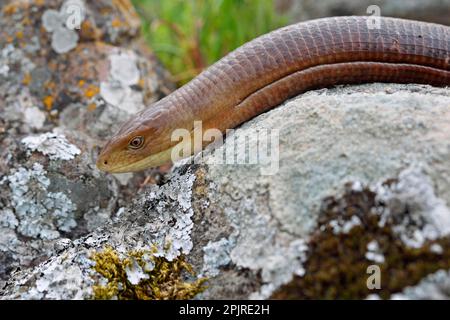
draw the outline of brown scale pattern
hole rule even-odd
[[[296,24],[279,29],[250,41],[229,54],[207,69],[187,84],[151,106],[126,123],[112,141],[122,141],[125,145],[129,136],[150,129],[154,134],[147,147],[155,152],[163,150],[177,143],[170,141],[171,132],[176,128],[192,129],[194,120],[203,120],[203,129],[217,128],[223,131],[236,126],[278,105],[287,99],[308,90],[332,86],[338,84],[350,84],[372,82],[423,83],[438,86],[450,86],[450,27],[436,24],[393,18],[380,17],[380,29],[368,29],[368,17],[353,17],[325,18]]]
[[[257,38],[234,51],[210,67],[189,83],[164,99],[142,114],[141,121],[153,121],[152,115],[155,107],[167,110],[167,115],[178,125],[186,121],[214,119],[216,115],[228,112],[231,117],[226,121],[219,121],[229,127],[233,127],[297,94],[311,89],[345,83],[381,82],[420,83],[428,83],[434,85],[449,85],[450,58],[450,28],[446,26],[414,21],[391,18],[381,18],[381,28],[370,30],[367,25],[367,17],[335,17],[315,20],[288,26]]]

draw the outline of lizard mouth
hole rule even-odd
[[[155,167],[171,162],[171,156],[172,148],[170,148],[155,154],[149,156],[137,161],[131,163],[114,165],[101,157],[98,159],[96,165],[98,169],[105,172],[114,173],[122,173],[133,172],[143,170],[148,168]]]

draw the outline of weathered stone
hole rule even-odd
[[[197,298],[335,298],[417,297],[408,287],[418,285],[421,280],[439,270],[449,269],[450,245],[449,229],[450,171],[450,95],[449,90],[419,85],[372,84],[313,91],[291,100],[245,124],[214,151],[195,156],[196,164],[183,163],[175,167],[167,182],[160,186],[148,186],[108,224],[60,249],[47,262],[32,269],[14,273],[2,293],[2,298],[87,298],[92,296],[92,285],[99,276],[92,272],[91,252],[109,244],[120,252],[156,246],[160,255],[172,260],[184,253],[197,272],[198,277],[209,276],[208,289]],[[262,173],[260,165],[218,164],[218,157],[238,138],[246,135],[254,142],[256,130],[279,130],[279,165],[272,175]],[[367,267],[375,264],[381,267],[383,288],[371,292],[366,286]],[[7,213],[6,226],[15,226],[19,221]],[[64,272],[71,272],[65,283],[58,280]],[[242,150],[236,149],[231,153],[242,156]],[[45,275],[54,274],[54,281]]]
[[[0,288],[13,269],[34,266],[50,256],[61,239],[75,240],[114,219],[119,208],[129,201],[144,180],[146,173],[141,173],[119,180],[99,172],[95,167],[95,157],[104,138],[110,135],[133,113],[159,99],[173,88],[165,72],[139,38],[139,19],[129,1],[110,0],[94,1],[68,0],[1,2],[0,10],[0,187],[0,262]],[[102,83],[119,83],[112,91],[125,92],[118,103],[112,105],[101,92]],[[72,14],[78,5],[82,10],[80,29],[75,27]],[[119,193],[120,188],[128,191]]]

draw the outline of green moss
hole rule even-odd
[[[375,201],[375,194],[367,188],[359,192],[349,190],[340,199],[330,198],[324,201],[320,216],[319,227],[309,243],[308,259],[304,266],[307,271],[303,277],[296,276],[291,282],[282,287],[272,295],[272,299],[361,299],[370,294],[378,294],[383,298],[389,298],[392,293],[398,292],[407,286],[415,285],[428,274],[432,273],[440,269],[450,269],[450,238],[446,237],[438,240],[425,243],[423,247],[416,249],[407,247],[392,230],[393,225],[388,223],[383,227],[379,227],[379,217],[376,213],[386,209],[383,205]],[[381,270],[381,290],[368,290],[366,283],[368,276],[367,267],[376,263],[366,260],[367,244],[373,240],[377,241],[385,259],[384,263],[378,264]],[[334,234],[329,222],[338,218],[348,220],[355,215],[363,222],[354,227],[346,234]],[[444,249],[442,254],[433,253],[429,248],[433,243],[437,243]]]
[[[104,285],[98,283],[93,286],[94,299],[109,299],[116,298],[124,300],[135,299],[145,300],[176,299],[190,299],[205,289],[204,282],[207,280],[203,278],[192,282],[185,282],[183,278],[183,273],[187,272],[194,275],[191,265],[185,261],[183,256],[171,261],[161,257],[154,257],[154,250],[139,250],[128,252],[126,257],[121,259],[118,253],[113,248],[108,246],[102,251],[94,253],[91,258],[95,263],[94,270],[106,279],[107,283]],[[148,279],[143,279],[136,285],[131,284],[126,274],[126,270],[131,267],[136,262],[142,269],[148,277]],[[150,261],[154,266],[151,270],[146,270],[146,266]]]

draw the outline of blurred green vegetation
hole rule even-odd
[[[132,0],[143,20],[143,34],[152,49],[163,63],[169,70],[178,84],[182,84],[188,81],[208,66],[218,60],[226,54],[251,39],[287,24],[289,20],[287,14],[280,14],[275,11],[273,0]]]

